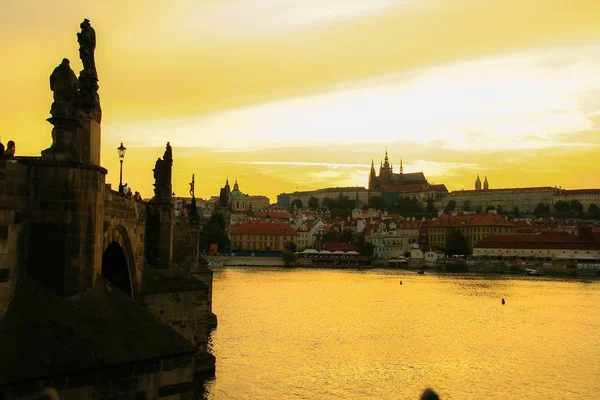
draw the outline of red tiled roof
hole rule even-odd
[[[565,249],[600,250],[600,235],[595,234],[588,239],[576,235],[563,232],[542,232],[544,233],[532,234],[491,235],[478,242],[474,247],[477,248],[504,248],[527,249]]]
[[[447,187],[446,188],[445,184],[432,184],[431,186],[430,184],[429,190],[436,191],[441,191],[448,192]]]
[[[262,235],[286,235],[295,236],[299,234],[288,224],[278,223],[269,223],[249,221],[241,224],[230,227],[230,233],[233,234]]]
[[[409,221],[407,220],[403,220],[397,223],[397,229],[419,229],[423,221],[419,219],[420,220],[414,220]]]
[[[271,211],[258,211],[254,212],[256,218],[266,218],[268,214],[270,219],[271,218],[278,219],[287,219],[291,218],[289,213],[285,211],[280,211],[275,210]]]
[[[358,251],[358,248],[348,243],[340,242],[332,242],[328,243],[323,243],[323,247],[327,250],[332,251],[330,252],[339,251],[345,251],[343,252],[352,251]]]

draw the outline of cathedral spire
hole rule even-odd
[[[482,185],[479,174],[478,173],[477,178],[475,184],[475,190],[480,190],[482,189]]]
[[[403,174],[403,161],[401,157],[400,166],[400,172],[398,173]]]
[[[489,189],[489,185],[488,180],[486,175],[485,177],[483,187],[484,190],[488,190]]]
[[[385,168],[389,168],[389,163],[387,147],[386,148],[386,149],[384,161],[384,166]]]

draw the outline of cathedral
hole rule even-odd
[[[402,159],[400,162],[399,173],[394,173],[392,164],[389,162],[387,150],[386,150],[384,159],[380,164],[379,173],[377,176],[373,160],[372,162],[369,179],[369,191],[402,191],[410,186],[411,187],[415,187],[414,185],[428,186],[427,180],[422,172],[410,173],[403,173]]]

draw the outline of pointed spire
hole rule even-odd
[[[400,174],[403,174],[403,161],[401,157],[400,166]]]

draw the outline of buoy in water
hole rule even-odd
[[[505,299],[503,297],[502,299],[502,305],[506,304],[505,303]]]

